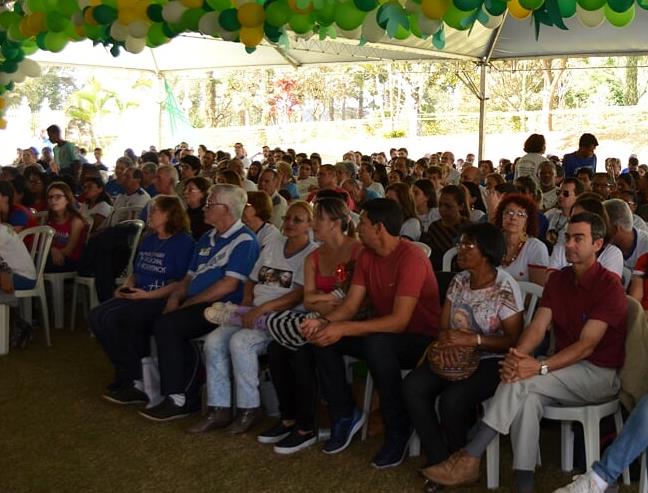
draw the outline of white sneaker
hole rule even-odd
[[[607,488],[601,488],[595,480],[592,471],[582,475],[574,476],[574,481],[567,485],[554,491],[553,493],[604,493]]]
[[[218,325],[227,324],[233,312],[237,309],[237,305],[230,302],[222,303],[224,302],[215,302],[212,306],[208,307],[204,310],[204,318],[211,323]]]

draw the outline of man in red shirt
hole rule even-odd
[[[480,458],[489,443],[498,433],[511,435],[516,486],[519,493],[534,492],[533,480],[539,436],[539,425],[545,405],[584,405],[610,400],[616,396],[620,387],[617,371],[624,363],[627,302],[623,287],[616,276],[601,266],[596,259],[596,253],[602,248],[606,231],[603,221],[598,215],[586,212],[572,216],[565,237],[565,251],[568,262],[572,264],[551,276],[545,287],[539,307],[531,323],[522,334],[516,348],[512,348],[502,364],[501,382],[486,409],[475,438],[462,450],[454,454],[444,462],[425,468],[424,475],[432,482],[444,485],[464,485],[478,480]],[[531,356],[552,324],[556,340],[556,349],[553,355],[542,361]]]
[[[327,454],[339,453],[346,448],[366,418],[355,405],[351,389],[345,378],[344,354],[366,360],[380,396],[381,412],[385,427],[385,442],[371,464],[378,469],[396,466],[402,462],[409,442],[411,427],[403,400],[401,385],[401,369],[414,369],[438,329],[440,310],[438,285],[428,258],[418,246],[398,237],[403,220],[402,210],[388,199],[376,199],[366,203],[361,214],[358,230],[365,248],[356,262],[351,286],[342,305],[324,318],[306,320],[302,327],[303,334],[314,344],[322,392],[328,403],[332,421],[331,436],[322,449]],[[352,321],[366,298],[370,301],[374,317],[369,320]]]

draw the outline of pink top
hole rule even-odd
[[[317,290],[326,293],[330,293],[342,284],[343,284],[346,278],[346,268],[345,264],[341,264],[337,265],[334,274],[329,276],[326,276],[321,273],[319,266],[319,248],[312,252],[312,260],[315,266],[315,286]],[[354,246],[354,249],[352,255],[352,259],[356,259],[358,250],[361,245],[360,242]]]
[[[54,237],[52,243],[52,247],[62,249],[66,247],[70,239],[72,219],[71,217],[69,220],[63,223],[58,223],[53,220],[48,221],[48,226],[52,227],[55,231]],[[84,228],[73,251],[67,256],[70,260],[77,261],[80,259],[84,248],[85,228]]]

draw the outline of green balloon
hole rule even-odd
[[[42,12],[46,9],[42,0],[27,0],[26,5],[29,11],[33,13],[36,12]]]
[[[13,24],[9,27],[8,34],[7,32],[9,39],[10,39],[14,41],[22,41],[26,39],[27,38],[21,31],[18,23],[14,24]]]
[[[88,24],[84,24],[86,25],[84,26],[86,35],[88,38],[94,41],[101,39],[103,32],[101,26]]]
[[[545,0],[519,0],[520,5],[526,9],[528,10],[532,10],[533,11],[538,9],[543,5]]]
[[[100,24],[110,24],[116,20],[118,15],[116,10],[110,6],[104,5],[100,5],[95,7],[92,13],[93,13],[94,20]]]
[[[264,23],[264,31],[266,38],[270,41],[275,43],[279,41],[279,39],[282,34],[282,30],[277,27],[267,23]]]
[[[13,59],[17,54],[19,50],[19,49],[14,43],[6,42],[0,47],[0,51],[5,59]]]
[[[313,26],[312,20],[308,14],[302,14],[294,13],[289,20],[289,25],[294,32],[298,34],[302,34],[312,31]]]
[[[80,10],[77,0],[59,0],[58,11],[65,16],[69,18],[76,12]]]
[[[466,19],[471,16],[475,14],[476,10],[470,11],[464,11],[460,10],[453,5],[450,5],[443,18],[443,21],[449,26],[455,29],[460,31],[467,30],[471,27],[469,23],[461,23]]]
[[[148,18],[154,22],[163,22],[164,20],[162,13],[164,8],[158,4],[152,4],[147,7],[147,14]]]
[[[218,11],[223,11],[232,7],[232,4],[231,0],[206,0],[206,3],[215,10]]]
[[[67,36],[63,33],[59,33],[47,32],[45,38],[45,45],[47,50],[51,51],[56,53],[62,51],[65,47],[68,41]]]
[[[357,9],[364,12],[369,12],[373,10],[377,7],[378,3],[377,0],[354,0],[354,3]]]
[[[486,0],[484,3],[486,10],[490,15],[494,16],[498,16],[504,13],[507,9],[507,5],[505,1],[497,0]],[[573,0],[574,2],[577,0]]]
[[[576,13],[577,0],[558,0],[558,5],[561,17],[565,18],[569,18],[573,17]]]
[[[4,28],[4,30],[8,30],[11,25],[19,23],[21,19],[20,15],[14,12],[7,11],[0,13],[0,26]]]
[[[48,12],[46,15],[46,25],[49,31],[54,32],[60,32],[64,31],[67,27],[69,23],[68,19],[61,14],[57,12]]]
[[[419,26],[418,21],[418,14],[414,13],[415,14],[409,14],[408,17],[411,34],[421,39],[425,39],[429,36],[422,33]]]
[[[238,20],[237,15],[237,10],[233,8],[225,10],[221,12],[218,19],[220,24],[225,30],[230,31],[236,31],[240,30],[241,26]]]
[[[47,33],[43,32],[37,35],[35,41],[38,48],[42,50],[46,50],[45,39],[45,37]]]
[[[591,11],[597,10],[604,6],[606,4],[606,0],[577,0],[580,7],[584,9],[584,10]]]
[[[648,10],[648,0],[637,0],[637,3],[642,9],[647,10]]]
[[[18,63],[12,60],[7,60],[1,64],[0,67],[0,71],[8,73],[15,73],[18,69]]]
[[[465,12],[473,10],[481,6],[483,0],[454,0],[454,6],[458,9]]]
[[[277,1],[272,3],[266,8],[265,13],[265,18],[267,23],[271,25],[276,27],[280,27],[284,25],[290,20],[291,12],[287,3],[283,1]]]
[[[162,30],[166,37],[169,38],[173,38],[177,36],[181,32],[183,28],[177,24],[173,24],[163,23],[162,26]]]
[[[342,29],[348,31],[354,30],[362,24],[367,13],[357,9],[353,1],[350,0],[345,2],[338,4],[335,13],[335,23]]]
[[[195,8],[193,9],[189,9],[182,14],[181,23],[186,27],[182,31],[187,30],[199,32],[198,25],[202,16],[206,13],[202,8]]]
[[[30,56],[35,53],[39,49],[35,41],[36,40],[29,40],[24,42],[23,47],[23,51],[25,56]]]
[[[314,12],[315,18],[320,26],[328,26],[332,25],[335,20],[336,3],[330,2],[325,2],[322,8]]]
[[[607,5],[611,10],[617,13],[625,13],[633,4],[635,0],[608,0]]]
[[[153,23],[149,29],[147,36],[147,41],[150,47],[156,47],[166,43],[167,39],[163,31],[163,23]]]
[[[604,5],[604,14],[606,18],[610,24],[616,27],[623,27],[628,25],[634,20],[636,11],[633,3],[627,11],[619,13],[613,10],[609,4]]]
[[[394,34],[394,38],[400,40],[404,40],[408,38],[411,34],[411,32],[407,29],[401,25],[399,25],[395,33]]]

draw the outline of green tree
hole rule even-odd
[[[22,99],[26,98],[31,111],[35,112],[39,110],[44,100],[47,99],[52,110],[61,110],[64,106],[69,96],[78,88],[75,83],[73,75],[69,70],[64,71],[56,67],[46,67],[40,77],[33,78],[29,78],[20,84],[17,84],[14,90],[7,93],[7,100],[8,106],[15,106],[19,105]]]

